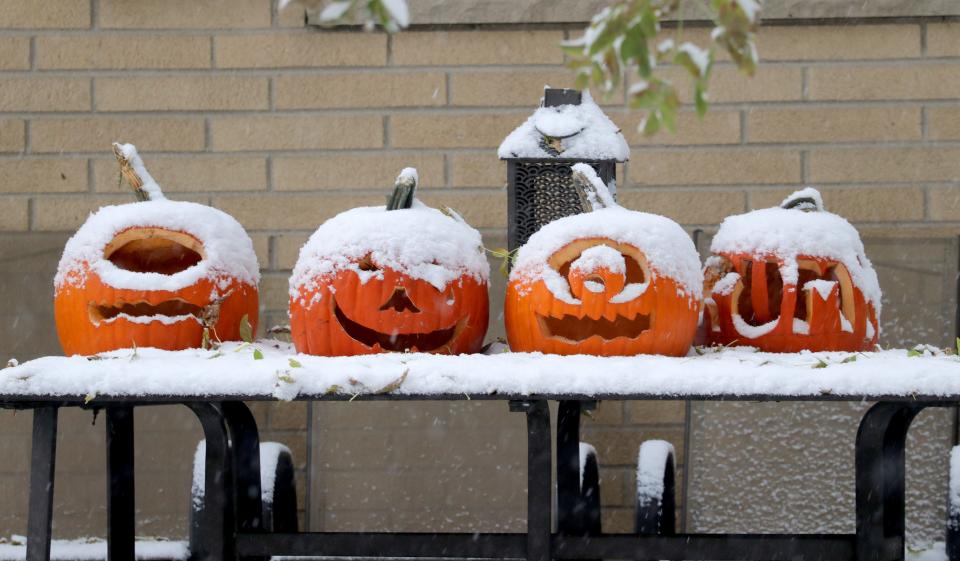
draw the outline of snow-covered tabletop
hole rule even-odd
[[[564,356],[505,352],[485,355],[444,356],[421,354],[390,354],[329,358],[296,354],[290,344],[265,339],[252,344],[225,343],[218,351],[192,350],[172,352],[144,348],[107,353],[93,359],[82,357],[44,357],[0,370],[0,401],[26,401],[39,397],[57,397],[68,401],[119,398],[149,401],[185,401],[191,399],[375,399],[379,398],[474,399],[536,396],[547,397],[745,399],[835,399],[850,400],[890,398],[960,400],[960,359],[954,355],[928,351],[887,350],[867,353],[823,353],[767,354],[741,348],[699,350],[683,358],[655,356],[616,357]]]

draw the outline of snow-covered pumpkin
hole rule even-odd
[[[205,334],[212,341],[239,340],[241,320],[245,315],[254,331],[258,317],[259,266],[249,237],[237,220],[214,208],[190,202],[166,200],[155,181],[146,170],[133,144],[113,145],[122,173],[134,189],[140,202],[103,207],[91,215],[67,243],[56,273],[54,310],[58,334],[64,353],[88,355],[133,346],[176,350],[201,346]]]
[[[513,351],[567,354],[619,355],[658,354],[678,356],[686,354],[695,336],[701,304],[702,277],[699,258],[692,241],[678,224],[662,216],[628,210],[615,203],[607,188],[588,164],[574,164],[573,173],[583,191],[584,207],[592,207],[592,211],[559,219],[542,227],[518,251],[508,283],[505,306],[506,332]]]
[[[417,181],[416,169],[406,168],[397,179],[397,184],[387,206],[353,208],[324,222],[303,246],[290,280],[290,313],[292,337],[298,352],[327,356],[353,355],[395,351],[407,351],[456,354],[479,352],[488,325],[489,307],[487,290],[489,271],[479,233],[451,211],[447,214],[424,205],[413,197]]]
[[[826,351],[851,351],[873,349],[879,337],[878,320],[881,304],[881,293],[876,274],[855,228],[841,217],[825,210],[820,193],[811,187],[791,194],[780,206],[729,217],[724,220],[711,245],[712,254],[705,266],[706,321],[709,340],[714,343],[754,346],[769,352]]]

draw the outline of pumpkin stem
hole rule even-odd
[[[588,212],[617,206],[608,186],[601,180],[592,166],[583,163],[571,165],[573,184],[580,198],[582,208],[584,212]]]
[[[807,187],[790,195],[781,203],[780,207],[784,209],[797,209],[805,212],[818,211],[824,211],[825,207],[823,203],[822,197],[818,190],[812,187]]]
[[[408,209],[413,206],[415,190],[418,184],[418,174],[415,168],[408,167],[403,169],[396,180],[393,192],[388,198],[386,208],[389,211],[401,209]]]
[[[138,201],[165,200],[160,187],[146,169],[142,160],[133,144],[127,144],[113,143],[113,151],[119,163],[121,176],[126,180],[133,190]]]

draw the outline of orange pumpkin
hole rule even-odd
[[[789,196],[779,208],[765,209],[727,218],[714,238],[711,249],[713,253],[705,268],[706,324],[709,341],[723,345],[750,345],[769,352],[826,351],[852,351],[874,349],[879,336],[878,321],[881,295],[875,272],[866,256],[858,233],[845,219],[825,211],[818,191],[808,188]]]
[[[590,167],[574,165],[574,177],[592,191],[587,195],[596,210],[554,221],[535,233],[519,251],[508,284],[505,305],[506,330],[511,350],[523,352],[537,351],[557,354],[630,355],[646,353],[679,356],[686,354],[695,336],[701,304],[701,276],[699,259],[692,242],[680,226],[665,217],[627,210],[616,205],[606,188]]]
[[[202,346],[205,328],[211,340],[239,340],[241,320],[245,315],[255,331],[258,314],[258,267],[251,241],[238,222],[217,209],[193,203],[165,200],[131,144],[116,148],[128,178],[138,177],[134,186],[143,202],[104,207],[92,215],[68,242],[56,273],[54,310],[58,334],[64,353],[88,355],[133,346],[175,350]]]
[[[290,319],[292,337],[298,352],[326,356],[353,355],[395,351],[409,351],[448,354],[474,353],[481,349],[488,322],[487,278],[489,271],[478,232],[455,216],[449,216],[414,201],[416,171],[408,168],[398,179],[397,189],[388,207],[364,207],[344,212],[321,225],[302,249],[291,279]]]

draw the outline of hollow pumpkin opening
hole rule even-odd
[[[742,289],[737,300],[737,310],[742,319],[750,325],[757,326],[766,324],[779,318],[783,289],[783,281],[780,273],[779,266],[776,262],[765,262],[762,269],[755,270],[756,261],[747,261],[744,270],[741,275]]]
[[[142,273],[154,273],[170,275],[183,271],[199,263],[205,256],[203,246],[200,241],[186,233],[158,228],[133,228],[116,235],[104,249],[104,257],[120,269]]]
[[[594,336],[598,336],[608,341],[622,337],[634,340],[652,327],[652,316],[639,314],[632,318],[617,316],[613,321],[605,318],[595,319],[566,315],[559,318],[537,315],[541,330],[544,336],[562,339],[573,342],[580,342]]]
[[[174,299],[155,304],[151,304],[147,302],[121,302],[114,305],[91,303],[89,309],[91,323],[98,324],[102,321],[109,321],[121,315],[131,318],[155,318],[160,317],[175,318],[190,315],[200,319],[204,310],[199,306],[178,299]]]

